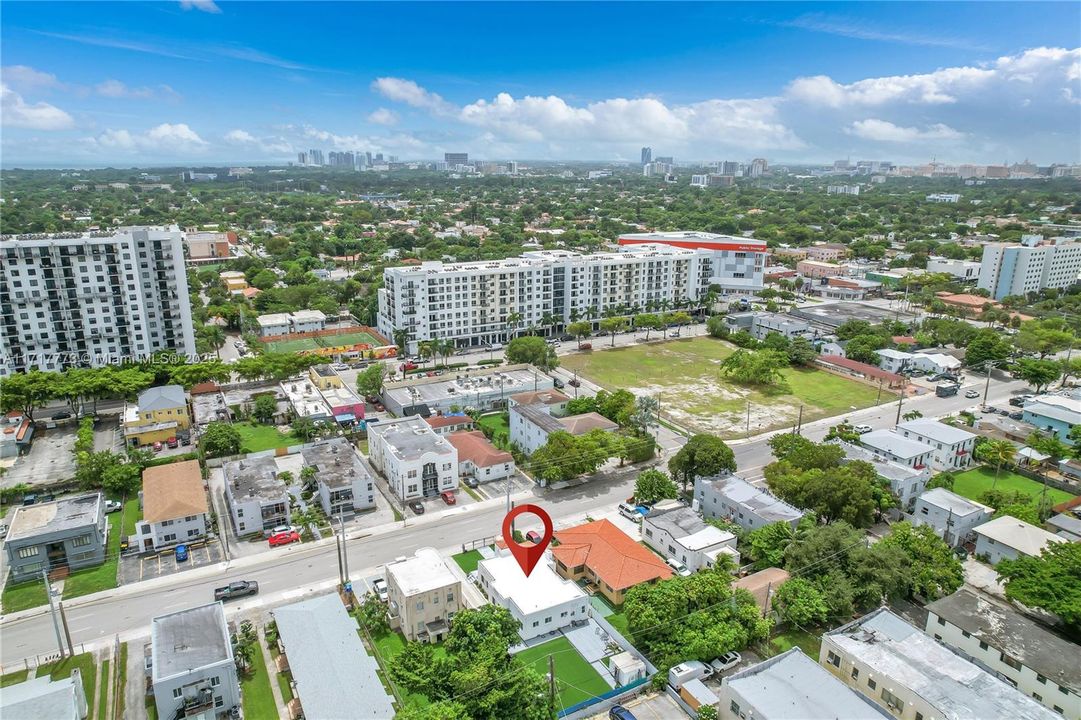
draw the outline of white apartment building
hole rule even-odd
[[[302,448],[303,466],[316,468],[315,478],[318,499],[323,510],[329,518],[334,519],[340,516],[346,519],[352,518],[356,512],[370,510],[376,507],[376,491],[372,474],[354,447],[346,438],[336,437]]]
[[[999,300],[1010,295],[1024,295],[1046,288],[1065,289],[1077,283],[1081,270],[1081,242],[1074,238],[1057,238],[1044,242],[1041,235],[1023,236],[1021,243],[990,243],[984,246],[978,283],[978,287],[988,290],[994,300]]]
[[[156,617],[151,621],[151,642],[145,650],[148,657],[147,673],[150,677],[158,718],[214,718],[224,715],[241,702],[239,681],[223,605],[221,601]]]
[[[860,435],[859,442],[863,447],[870,449],[887,460],[918,470],[922,470],[930,465],[933,459],[934,449],[919,442],[914,438],[906,438],[894,430],[886,430],[882,429]]]
[[[549,563],[550,554],[534,568],[527,578],[515,559],[508,551],[478,563],[478,583],[492,603],[506,608],[520,624],[519,634],[524,641],[588,620],[590,603],[586,595],[574,581],[558,576]]]
[[[753,530],[777,522],[786,522],[794,529],[805,512],[791,505],[736,475],[723,474],[711,477],[696,477],[694,487],[694,500],[697,504],[696,508],[707,519],[719,518],[736,523],[746,530]]]
[[[991,508],[958,495],[944,488],[934,488],[923,493],[917,498],[912,515],[912,524],[916,526],[925,525],[932,527],[937,535],[953,548],[971,540],[973,529],[987,522],[995,511]]]
[[[763,287],[763,274],[768,254],[768,249],[765,241],[749,238],[696,231],[677,231],[623,234],[617,239],[622,253],[645,251],[651,246],[662,246],[690,250],[705,259],[704,268],[710,279],[698,289],[702,295],[710,284],[720,285],[722,295],[737,294],[754,294]],[[696,294],[689,294],[694,299]]]
[[[940,470],[957,470],[967,467],[972,461],[972,455],[977,435],[957,427],[928,418],[920,418],[898,424],[895,432],[907,439],[912,439],[933,449],[932,465]]]
[[[732,560],[734,569],[740,565],[740,554],[736,549],[737,540],[734,534],[705,523],[696,511],[677,501],[667,501],[658,504],[642,519],[642,541],[667,558],[681,563],[692,572],[713,567],[720,556],[727,556]]]
[[[942,257],[932,256],[928,258],[926,269],[927,273],[946,273],[959,280],[964,281],[978,280],[982,265],[979,262],[955,259],[949,259]]]
[[[891,460],[877,453],[873,450],[840,440],[833,441],[843,448],[846,456],[844,462],[855,461],[863,461],[869,463],[880,477],[889,483],[891,491],[899,500],[901,509],[906,511],[912,508],[917,498],[924,490],[931,477],[930,468],[917,469]]]
[[[994,565],[1004,559],[1016,559],[1021,556],[1038,557],[1046,548],[1055,543],[1069,542],[1066,539],[1023,521],[1008,515],[1004,515],[977,526],[973,531],[976,536],[975,555],[986,557],[989,564]]]
[[[766,249],[762,241],[733,239],[745,250],[685,248],[656,241],[640,245],[629,236],[619,239],[622,245],[633,245],[624,252],[585,255],[563,250],[530,251],[515,259],[459,263],[425,262],[418,266],[386,268],[384,287],[379,293],[379,331],[391,338],[397,329],[410,332],[409,351],[415,351],[418,342],[435,338],[450,339],[463,346],[505,341],[514,330],[507,325],[508,316],[520,316],[521,327],[540,325],[545,315],[554,315],[562,325],[586,316],[590,308],[595,308],[600,318],[609,307],[626,311],[656,303],[698,299],[712,283],[720,284],[726,292],[753,292],[761,288]]]
[[[407,501],[457,489],[459,482],[457,449],[443,437],[434,432],[424,419],[417,415],[375,423],[368,426],[370,459],[374,467],[386,477],[391,488],[400,499]]]
[[[414,557],[402,559],[386,565],[386,574],[388,594],[388,618],[392,628],[401,630],[407,640],[425,642],[441,642],[448,632],[454,615],[463,607],[460,581],[449,569],[437,551],[431,548],[421,548],[416,551]]]
[[[128,359],[142,360],[161,350],[195,357],[195,344],[181,233],[177,227],[131,227],[108,233],[5,235],[0,237],[0,376],[35,368],[55,371],[88,361],[95,367]]]
[[[1081,720],[1081,663],[1063,661],[1078,654],[1078,646],[1064,639],[1000,600],[968,588],[964,587],[953,594],[929,604],[925,631],[984,669],[997,675],[1026,695],[1069,720]]]
[[[241,536],[259,533],[268,536],[275,527],[289,524],[291,516],[289,491],[280,476],[280,470],[273,457],[260,457],[228,462],[223,465],[223,473],[225,481],[225,496],[235,534]]]
[[[835,677],[886,710],[897,720],[965,720],[999,718],[1015,720],[1053,720],[1059,716],[997,677],[957,654],[885,608],[880,608],[859,619],[822,635],[819,663]]]

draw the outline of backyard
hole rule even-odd
[[[578,652],[567,638],[562,636],[550,641],[525,649],[516,655],[525,663],[532,666],[535,671],[543,677],[548,677],[548,656],[553,658],[558,690],[558,699],[561,706],[565,708],[606,692],[612,689],[600,675]]]
[[[769,657],[783,653],[794,647],[798,647],[811,659],[817,661],[821,643],[820,636],[797,628],[791,628],[770,638],[766,650]]]
[[[477,419],[477,423],[482,429],[486,429],[491,432],[491,440],[493,444],[502,449],[508,449],[510,445],[509,436],[509,427],[508,416],[504,413],[498,412],[483,415]]]
[[[274,425],[265,425],[249,422],[238,422],[233,425],[239,433],[241,438],[241,453],[250,453],[302,444],[304,441],[291,433],[287,434],[282,433]]]
[[[706,432],[728,438],[746,435],[750,403],[750,432],[755,433],[795,425],[803,406],[803,421],[807,422],[890,401],[894,396],[875,387],[819,370],[807,368],[788,368],[783,371],[784,384],[773,387],[750,387],[731,382],[720,374],[720,364],[736,350],[728,343],[712,338],[693,338],[586,353],[572,354],[561,358],[563,368],[578,373],[609,390],[624,388],[638,395],[654,395],[660,402],[662,415],[697,432]]]
[[[452,556],[452,558],[467,575],[477,569],[478,564],[482,557],[479,551],[474,549],[461,553]]]
[[[141,514],[138,497],[126,501],[121,511],[108,515],[108,534],[105,561],[101,566],[73,572],[65,581],[63,595],[65,599],[81,596],[117,587],[121,535],[134,533],[135,525]]]
[[[269,677],[263,654],[258,645],[254,645],[252,655],[252,663],[249,673],[241,676],[240,682],[242,695],[243,716],[247,718],[273,718],[278,716],[277,708],[271,688]]]
[[[1004,469],[1000,472],[996,483],[994,468],[985,466],[966,471],[955,476],[953,491],[961,496],[978,501],[983,494],[993,488],[1002,491],[1017,491],[1028,495],[1035,500],[1044,492],[1045,488],[1043,484]],[[1066,492],[1047,486],[1046,491],[1052,505],[1072,499],[1074,496]]]
[[[381,661],[383,667],[387,667],[393,658],[405,649],[406,641],[403,635],[393,630],[389,630],[377,635],[372,635],[372,644]],[[430,704],[429,698],[420,693],[407,693],[401,687],[399,689],[402,694],[404,704],[417,709],[425,707]],[[434,647],[434,654],[436,658],[445,657],[446,653],[441,643],[436,643]]]

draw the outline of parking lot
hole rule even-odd
[[[486,499],[494,499],[506,497],[508,484],[510,487],[510,492],[512,495],[519,492],[531,490],[533,487],[533,483],[520,473],[516,473],[506,480],[496,480],[491,482],[483,483],[473,490]]]
[[[224,558],[220,542],[215,539],[202,544],[188,545],[189,557],[187,561],[177,562],[175,552],[172,548],[155,553],[143,555],[132,553],[121,556],[119,567],[119,581],[121,585],[147,580],[222,562]]]
[[[446,509],[451,506],[444,501],[440,495],[418,499],[423,504],[425,512],[439,512]],[[477,502],[464,488],[460,488],[454,492],[455,506],[456,507],[472,504]],[[411,517],[417,515],[408,506],[403,512]]]
[[[629,710],[637,720],[675,720],[688,717],[671,697],[662,692],[662,693],[639,697],[624,701],[621,705]],[[596,704],[597,709],[604,711],[593,717],[598,718],[608,718],[608,710],[613,706],[609,701]]]
[[[13,465],[2,477],[2,485],[9,488],[22,482],[32,486],[47,485],[74,477],[74,447],[77,427],[73,422],[65,425],[47,429],[42,426],[36,427],[31,448],[27,454],[17,458]]]

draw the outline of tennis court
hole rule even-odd
[[[314,338],[298,338],[300,339],[285,340],[266,343],[267,349],[272,352],[290,352],[292,353],[316,349],[320,347]]]
[[[351,345],[365,343],[375,347],[385,344],[383,340],[365,331],[357,331],[333,335],[326,335],[319,338],[323,346],[328,346]]]

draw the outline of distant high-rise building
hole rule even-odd
[[[984,245],[978,287],[989,291],[992,299],[999,300],[1010,295],[1022,296],[1047,288],[1065,289],[1077,283],[1081,272],[1081,243],[1074,239],[1058,238],[1045,242],[1041,235],[1024,235],[1019,243],[989,243]]]
[[[652,160],[652,148],[647,146],[641,148],[641,164],[644,165],[649,164]]]
[[[518,175],[518,163],[515,161],[509,161],[506,165],[506,170],[508,174],[514,175]]]
[[[458,165],[468,164],[469,160],[469,156],[468,153],[444,153],[444,161],[451,167]]]
[[[658,156],[655,160],[656,163],[662,163],[660,164],[670,165],[674,164],[674,158],[671,156]]]
[[[372,154],[369,150],[365,153],[366,159],[366,164],[369,166],[373,165],[373,159]]]
[[[314,149],[308,150],[308,164],[315,166],[324,166],[324,155],[322,150]]]
[[[394,155],[388,155],[387,158],[387,162],[391,163],[395,163],[398,162],[398,156]]]
[[[380,164],[384,162],[384,157],[382,153],[377,153],[375,156],[375,163]]]
[[[299,152],[297,161],[298,165],[305,166],[308,164],[308,154],[305,152]]]
[[[367,154],[363,152],[357,151],[355,154],[355,163],[354,167],[358,170],[362,170],[367,167],[368,163],[368,158]]]
[[[718,169],[720,175],[727,175],[736,176],[740,175],[740,163],[736,161],[726,161],[719,162]]]
[[[768,164],[766,160],[762,158],[756,158],[752,160],[748,173],[750,177],[755,178],[761,177],[763,175],[768,171]]]

